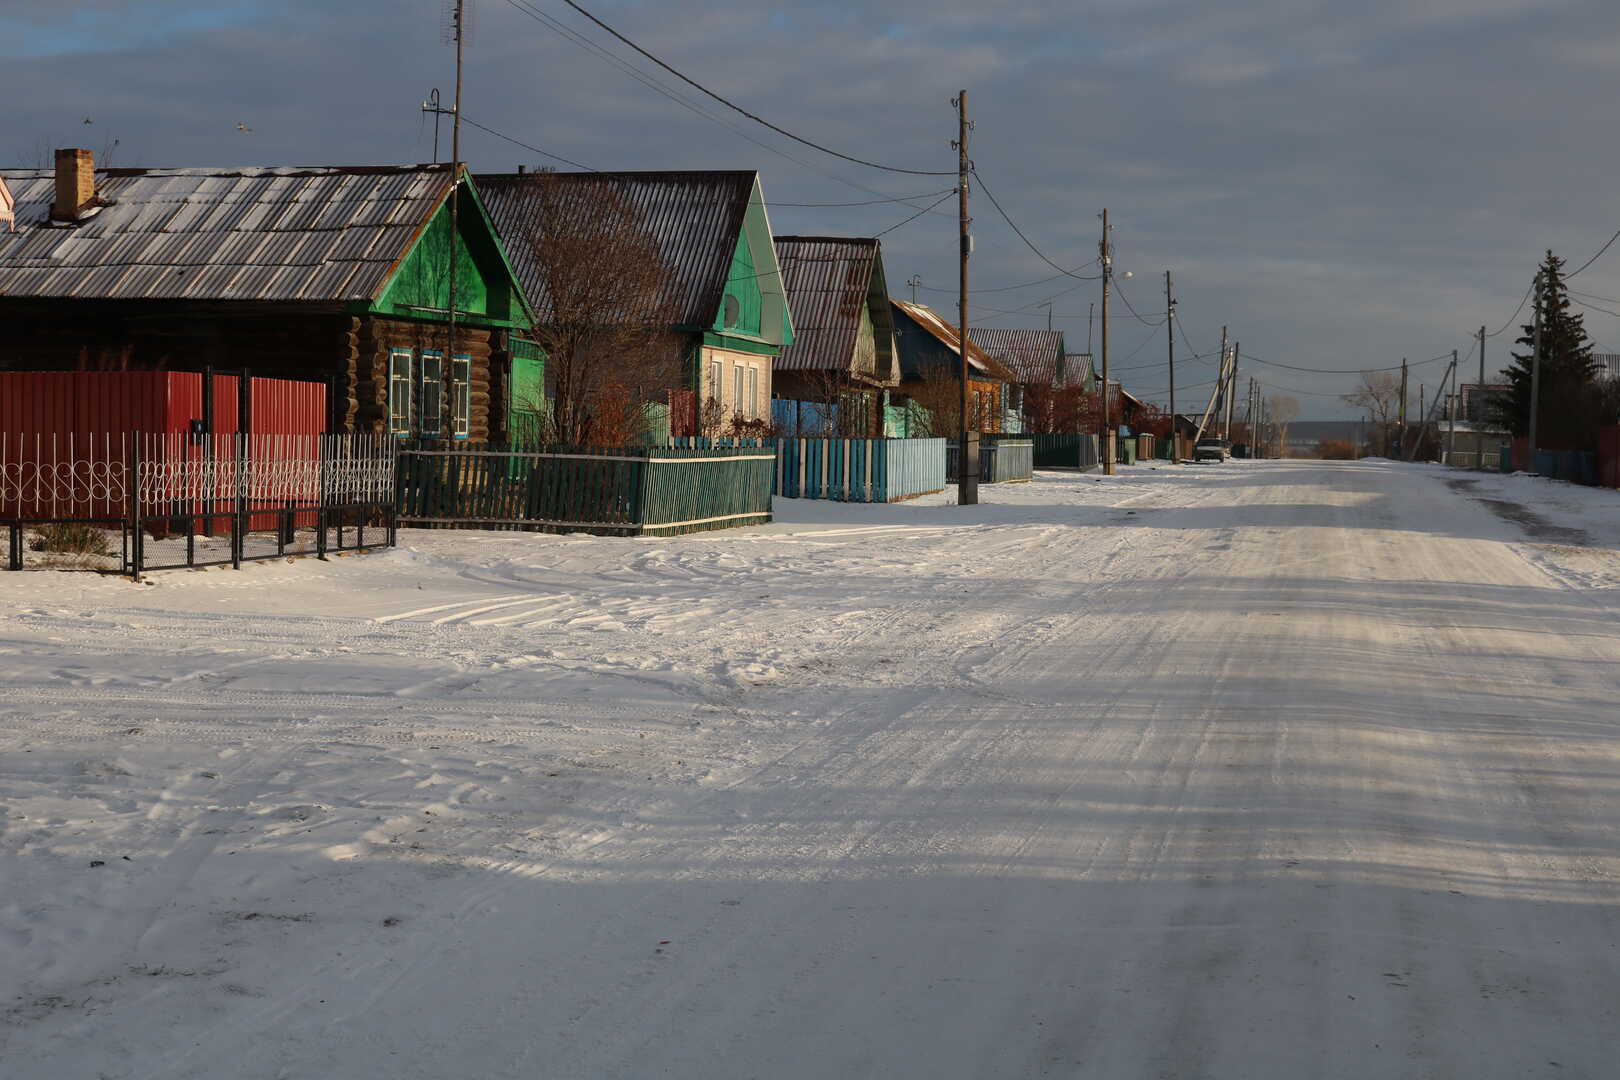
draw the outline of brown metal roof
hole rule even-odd
[[[794,340],[773,363],[776,370],[850,371],[861,324],[861,314],[872,297],[873,275],[880,267],[880,242],[874,238],[850,238],[778,236],[774,239],[789,304],[794,316]],[[877,331],[892,333],[892,318],[883,302],[874,324]],[[898,378],[897,373],[878,373],[879,379]]]
[[[677,325],[706,328],[716,321],[736,247],[758,176],[753,171],[665,172],[549,172],[537,174],[482,174],[474,179],[501,236],[520,282],[542,321],[550,306],[540,274],[525,238],[540,207],[534,193],[541,178],[563,186],[556,206],[584,208],[610,194],[633,210],[658,248],[671,273],[671,295],[665,299],[674,307]]]
[[[1012,371],[1016,382],[1027,385],[1053,386],[1063,366],[1060,361],[1064,355],[1064,334],[1060,331],[1001,328],[975,328],[970,330],[971,341]]]
[[[450,186],[450,165],[208,169],[105,169],[96,171],[96,194],[102,205],[92,215],[66,226],[49,223],[55,193],[53,170],[0,170],[16,199],[16,233],[0,232],[0,297],[276,301],[353,301],[375,299]]]
[[[956,326],[947,322],[928,306],[891,299],[893,305],[911,318],[921,327],[942,342],[951,351],[961,355],[960,332]],[[967,356],[970,366],[993,379],[1016,381],[1014,374],[1004,365],[984,352],[970,337],[967,346]]]

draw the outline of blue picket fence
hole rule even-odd
[[[857,502],[892,502],[942,490],[945,486],[945,440],[938,438],[916,439],[828,439],[798,438],[777,440],[776,493],[784,497]]]

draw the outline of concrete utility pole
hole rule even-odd
[[[968,119],[968,92],[963,88],[954,102],[959,112],[959,136],[954,145],[959,153],[959,254],[960,276],[959,321],[960,384],[960,412],[958,466],[958,505],[973,505],[977,503],[979,461],[977,433],[970,431],[969,409],[970,401],[969,328],[969,257],[971,250],[968,177],[971,165],[968,152],[968,135],[971,125]]]
[[[917,275],[913,275],[906,283],[912,289],[911,299],[914,305],[917,301],[917,289],[922,283],[922,279]]]
[[[1221,335],[1219,370],[1217,385],[1218,400],[1216,405],[1217,417],[1223,413],[1229,391],[1228,386],[1228,370],[1229,354],[1227,340],[1228,328],[1223,325]],[[1223,431],[1222,438],[1226,437]]]
[[[1484,390],[1486,375],[1485,350],[1486,334],[1486,327],[1482,325],[1479,332],[1479,383],[1477,392],[1480,405],[1480,413],[1478,420],[1483,421],[1484,395]]]
[[[1174,337],[1175,302],[1172,291],[1171,271],[1167,269],[1165,273],[1165,287],[1167,314],[1166,320],[1169,387],[1169,407],[1171,419],[1170,432],[1170,459],[1173,464],[1179,464],[1178,429],[1175,388]]]
[[[1111,390],[1109,379],[1109,307],[1112,264],[1111,247],[1109,239],[1109,212],[1105,207],[1102,212],[1102,239],[1100,245],[1100,259],[1102,267],[1102,321],[1100,331],[1102,366],[1102,395],[1101,420],[1103,447],[1103,475],[1115,475],[1115,433],[1111,418]]]
[[[1534,283],[1535,303],[1533,321],[1533,345],[1531,393],[1528,437],[1530,456],[1529,466],[1532,471],[1536,468],[1536,455],[1538,448],[1539,391],[1541,363],[1543,312],[1542,273],[1538,271]]]

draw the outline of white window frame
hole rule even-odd
[[[758,365],[750,364],[748,368],[748,415],[752,418],[756,419],[760,417],[758,392],[760,371]]]
[[[465,439],[470,438],[470,378],[471,358],[470,354],[463,353],[453,356],[451,370],[452,434],[454,438]]]
[[[418,362],[420,390],[420,431],[423,438],[442,438],[444,421],[444,380],[443,351],[436,349],[425,349],[420,351]]]
[[[389,351],[388,389],[389,429],[392,436],[409,438],[412,434],[414,415],[414,401],[413,354],[410,349],[394,348]]]
[[[732,403],[735,411],[741,414],[743,410],[743,394],[744,380],[743,365],[732,361],[733,380],[732,378],[734,397]]]
[[[711,356],[710,363],[711,384],[710,395],[715,401],[723,403],[724,395],[724,359]]]

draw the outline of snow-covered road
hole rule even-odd
[[[0,1073],[6,1080],[717,1077],[1608,1078],[1620,1067],[1620,496],[1536,481],[1376,463],[1239,462],[984,489],[985,506],[781,504],[773,526],[656,540],[407,532],[405,549],[363,558],[160,576],[149,587],[82,575],[0,574]]]

